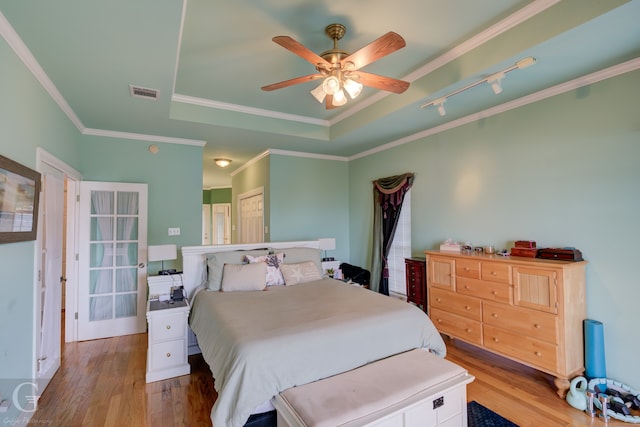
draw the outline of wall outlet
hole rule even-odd
[[[168,236],[179,236],[181,231],[180,228],[168,228]]]

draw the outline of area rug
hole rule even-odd
[[[513,423],[475,401],[467,403],[468,427],[519,427]]]

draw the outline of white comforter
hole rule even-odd
[[[426,348],[443,357],[446,351],[444,342],[426,314],[413,305],[332,279],[323,280],[287,287],[282,286],[270,287],[268,291],[238,292],[201,292],[193,299],[190,325],[197,337],[204,358],[211,368],[218,396],[212,410],[211,417],[214,427],[238,427],[243,426],[254,409],[283,390],[341,373],[389,356],[416,348]]]

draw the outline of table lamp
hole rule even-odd
[[[332,261],[335,259],[332,257],[327,257],[327,253],[326,252],[329,250],[335,250],[336,246],[336,242],[335,238],[321,238],[319,239],[318,240],[319,244],[319,248],[325,252],[325,257],[321,260],[324,261]]]
[[[165,275],[176,274],[176,269],[164,269],[164,260],[175,260],[177,257],[177,248],[175,244],[167,244],[165,245],[156,245],[148,246],[148,261],[162,261],[162,269],[157,273],[160,275]]]

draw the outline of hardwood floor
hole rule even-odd
[[[147,334],[139,334],[93,341],[65,344],[61,367],[42,396],[29,426],[47,425],[69,427],[80,426],[211,426],[209,415],[216,396],[210,371],[200,355],[190,357],[191,375],[145,384]],[[551,377],[534,370],[457,341],[447,341],[448,359],[466,368],[477,379],[468,386],[468,401],[475,400],[521,426],[607,426],[599,419],[592,420],[588,415],[573,408],[555,394]],[[615,427],[629,424],[612,420],[608,425]]]

